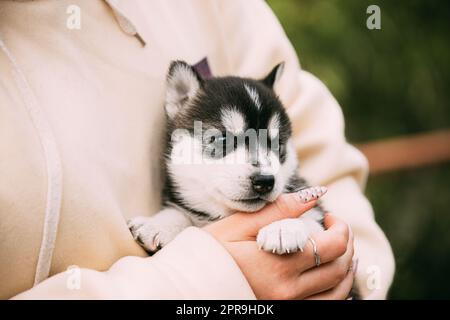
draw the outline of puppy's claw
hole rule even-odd
[[[271,223],[260,230],[257,237],[258,246],[265,251],[280,254],[288,254],[299,251],[303,252],[305,246],[309,235],[309,230],[302,220],[298,219],[286,219]]]

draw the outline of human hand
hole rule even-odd
[[[352,267],[353,249],[353,237],[347,224],[332,215],[325,215],[325,231],[315,234],[314,238],[322,264],[317,268],[312,246],[309,242],[304,251],[286,255],[277,255],[259,250],[255,240],[258,230],[274,221],[289,218],[296,218],[315,206],[316,199],[304,204],[296,193],[282,195],[273,203],[256,213],[238,213],[209,225],[205,229],[222,243],[238,264],[258,299],[346,299],[352,287],[356,266]],[[354,272],[349,272],[350,268]]]

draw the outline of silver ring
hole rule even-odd
[[[310,237],[308,238],[312,245],[313,249],[314,256],[315,260],[316,267],[319,267],[321,263],[321,259],[319,254],[318,253],[316,242]]]

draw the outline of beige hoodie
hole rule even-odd
[[[278,62],[286,61],[286,68],[277,90],[293,121],[296,146],[301,164],[301,172],[311,183],[328,185],[329,191],[323,202],[330,212],[343,218],[352,226],[356,239],[356,251],[360,261],[357,278],[365,298],[384,298],[393,277],[394,265],[391,249],[383,233],[374,221],[371,207],[361,191],[365,184],[367,164],[363,156],[345,141],[342,113],[337,103],[319,80],[300,69],[295,52],[269,7],[262,0],[192,1],[140,0],[126,1],[74,0],[0,1],[0,298],[9,298],[22,292],[21,298],[231,298],[254,299],[254,294],[233,259],[219,243],[201,229],[189,228],[155,256],[150,257],[134,242],[126,225],[126,219],[139,215],[152,215],[160,209],[160,176],[165,76],[170,60],[179,58],[194,64],[206,56],[215,75],[235,75],[261,77]],[[74,272],[65,272],[72,264],[81,267],[82,288],[74,289],[70,284]],[[81,29],[67,28],[73,25],[74,3],[81,9]]]

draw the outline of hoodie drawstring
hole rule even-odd
[[[34,286],[45,280],[49,276],[58,227],[62,197],[62,172],[60,155],[54,135],[42,109],[38,105],[36,99],[24,74],[17,63],[14,57],[0,37],[0,51],[4,52],[12,67],[14,80],[20,92],[29,115],[38,135],[44,154],[46,164],[47,180],[47,193],[45,215],[40,249],[35,273]],[[126,34],[136,37],[144,47],[147,44],[139,34],[135,26],[118,7],[116,0],[104,0],[111,8],[120,27]]]
[[[145,41],[138,32],[135,26],[131,21],[130,19],[126,17],[126,16],[118,6],[116,0],[104,0],[107,5],[109,5],[112,10],[117,21],[121,29],[127,34],[136,37],[143,46],[147,45]]]
[[[46,164],[47,178],[47,189],[46,208],[40,249],[35,273],[34,286],[47,278],[49,274],[52,260],[52,256],[55,245],[61,206],[62,190],[62,177],[61,162],[59,153],[55,138],[43,111],[39,106],[26,78],[17,63],[14,57],[0,37],[0,51],[4,52],[12,67],[14,80],[20,92],[32,122],[35,128],[43,150]]]

